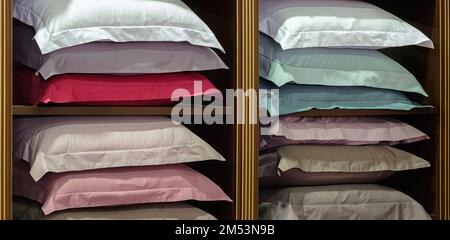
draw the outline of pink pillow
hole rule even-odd
[[[404,144],[416,142],[429,139],[427,135],[410,125],[394,119],[389,119],[366,117],[283,117],[269,128],[269,136],[261,136],[261,150],[266,150],[287,145],[311,144],[316,145],[386,145],[391,146],[399,144]]]
[[[31,105],[55,103],[60,104],[83,105],[114,106],[155,106],[172,105],[176,103],[171,100],[172,93],[177,89],[185,89],[189,91],[182,97],[192,97],[206,95],[217,95],[221,93],[207,78],[200,74],[192,72],[164,74],[132,75],[106,75],[84,74],[73,74],[57,75],[45,81],[41,76],[36,76],[32,69],[22,66],[15,66],[14,73],[14,104],[19,105]],[[201,88],[197,89],[194,87],[196,82],[201,83]]]
[[[188,200],[205,201],[231,201],[229,197],[213,182],[198,172],[185,165],[175,165],[128,168],[118,168],[66,173],[60,174],[54,173],[48,174],[36,184],[29,174],[30,169],[27,163],[19,160],[14,166],[14,174],[13,189],[14,195],[27,198],[43,204],[42,211],[47,215],[53,212],[67,209],[112,206],[153,203],[179,202]]]

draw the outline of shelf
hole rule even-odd
[[[173,107],[89,107],[55,106],[30,106],[14,105],[13,108],[13,115],[16,116],[171,116]],[[196,107],[191,110],[192,115],[196,115],[203,112],[203,107]],[[225,112],[227,108],[221,108],[217,114]]]
[[[382,110],[313,110],[306,112],[292,114],[286,115],[288,116],[311,117],[339,117],[358,116],[362,117],[363,116],[397,116],[420,115],[432,115],[436,114],[436,109],[430,108],[425,109],[416,109],[409,111]]]

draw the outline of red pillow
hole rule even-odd
[[[155,106],[172,105],[177,102],[171,101],[172,92],[178,89],[186,89],[189,93],[184,94],[183,97],[188,97],[201,96],[206,94],[211,95],[218,95],[220,92],[207,78],[200,74],[191,72],[167,74],[129,75],[114,75],[68,74],[55,76],[45,81],[41,76],[36,76],[34,70],[21,66],[14,69],[14,104],[19,105],[28,105],[47,104],[54,103],[59,104],[82,105],[119,106]],[[202,89],[195,89],[194,82],[198,82],[202,84]]]

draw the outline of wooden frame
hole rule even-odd
[[[438,0],[438,8],[440,13],[436,21],[438,22],[440,33],[439,32],[440,45],[438,49],[440,58],[439,63],[440,68],[439,95],[440,106],[439,107],[439,121],[438,126],[440,130],[438,151],[439,161],[436,176],[436,194],[438,195],[437,202],[437,219],[446,220],[450,220],[450,155],[450,3],[446,0]]]
[[[12,148],[12,138],[11,134],[12,122],[12,12],[12,1],[9,0],[0,2],[0,219],[11,219],[12,199],[12,168],[11,164]]]
[[[450,3],[446,0],[436,0],[438,12],[435,16],[438,28],[437,37],[440,43],[437,47],[438,56],[439,80],[437,98],[439,105],[433,112],[423,112],[411,114],[437,114],[438,142],[437,150],[438,160],[435,176],[436,206],[437,206],[435,219],[450,219],[450,181],[449,177],[450,169],[450,42]],[[11,8],[12,0],[2,0],[0,4],[0,219],[11,219],[11,203],[12,199],[11,182],[12,178],[11,171],[12,142],[11,133],[13,110],[16,114],[25,115],[35,115],[49,109],[29,108],[17,106],[13,108],[12,103],[12,23]],[[235,219],[250,220],[257,218],[258,206],[258,182],[257,170],[258,148],[258,126],[247,122],[246,124],[233,126],[234,140],[234,154],[236,161],[234,172],[236,176],[233,184],[235,191],[235,211],[233,215]],[[233,74],[235,78],[235,88],[248,89],[258,88],[258,14],[258,0],[233,0],[235,4],[236,23],[235,52],[234,60],[237,68]],[[246,106],[247,114],[258,110],[252,103],[258,99],[247,99]],[[168,108],[152,109],[147,115],[167,113]],[[328,114],[320,111],[312,111],[302,115],[307,116],[322,116]],[[380,115],[380,112],[360,111],[356,114],[362,116]],[[355,115],[355,112],[343,112],[337,113],[343,116]],[[125,115],[132,115],[132,109],[123,109]],[[110,109],[110,115],[114,115],[119,109]],[[86,112],[86,108],[75,110],[80,113]],[[396,115],[396,112],[385,112],[385,115]],[[108,111],[106,110],[100,115],[108,115]],[[70,112],[76,109],[65,109]],[[92,113],[97,109],[91,109]]]

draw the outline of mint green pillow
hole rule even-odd
[[[280,45],[267,35],[261,34],[260,39],[260,76],[274,83],[278,86],[282,86],[289,83],[309,85],[340,86],[354,86],[379,88],[416,93],[428,96],[425,91],[415,77],[410,72],[395,61],[380,52],[376,50],[350,49],[322,48],[314,48],[283,50]]]
[[[276,116],[308,111],[313,109],[326,110],[336,109],[355,110],[395,110],[408,111],[417,108],[428,108],[433,106],[424,106],[410,100],[402,93],[398,91],[383,89],[363,87],[346,87],[326,86],[308,85],[288,84],[279,88],[272,83],[261,79],[260,86],[260,107],[268,110],[271,116]],[[278,99],[272,90],[278,90],[279,90]]]

